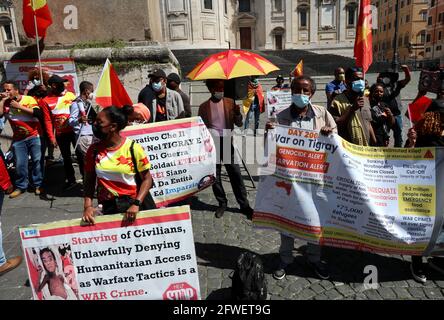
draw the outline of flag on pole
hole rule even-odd
[[[25,32],[28,38],[36,38],[36,26],[39,37],[45,38],[47,28],[53,23],[50,10],[46,0],[23,0],[23,17],[22,21]],[[34,15],[36,19],[34,21]]]
[[[360,5],[359,16],[356,34],[354,50],[354,55],[356,59],[356,66],[361,67],[364,73],[366,73],[372,63],[373,59],[372,28],[372,13],[370,9],[370,0],[361,0]]]
[[[124,105],[131,105],[133,104],[127,92],[118,77],[118,76],[108,58],[107,59],[101,75],[99,80],[94,94],[96,103],[103,108],[113,105],[118,107],[122,107]]]
[[[295,69],[291,72],[291,74],[293,77],[297,77],[303,75],[303,60],[299,60],[301,61],[296,65]]]

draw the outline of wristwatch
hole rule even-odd
[[[131,201],[132,205],[135,205],[139,207],[141,206],[141,204],[140,200],[136,199],[134,199]]]

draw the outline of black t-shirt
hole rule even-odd
[[[157,106],[156,115],[156,122],[166,121],[168,120],[166,110],[166,94],[165,97],[156,99],[156,108]]]
[[[388,105],[382,102],[378,105],[374,105],[371,107],[372,121],[372,125],[375,135],[377,142],[377,146],[385,147],[387,142],[390,138],[390,127],[387,120],[387,116],[384,116],[384,108],[388,107]]]
[[[393,87],[389,85],[384,87],[384,95],[382,100],[388,105],[390,109],[394,116],[397,116],[401,114],[401,110],[402,106],[401,100],[400,93],[403,88],[402,84],[398,80]]]
[[[138,96],[138,103],[143,103],[149,110],[151,114],[155,114],[154,113],[152,109],[153,100],[156,99],[155,93],[154,92],[150,85],[146,85],[140,92]],[[153,122],[153,117],[151,117],[150,122]]]

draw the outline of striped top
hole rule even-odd
[[[91,145],[87,152],[85,160],[85,173],[91,173],[95,172],[97,179],[98,201],[102,203],[107,200],[111,200],[116,197],[125,196],[129,196],[136,199],[137,193],[137,186],[135,178],[135,171],[130,149],[132,140],[124,138],[120,146],[113,148],[107,148],[103,146],[101,142]],[[134,142],[134,156],[137,161],[137,168],[140,173],[150,169],[151,166],[145,153],[142,146]]]
[[[54,127],[56,131],[56,135],[59,135],[63,133],[68,133],[73,131],[73,128],[69,124],[68,120],[70,116],[70,107],[72,103],[76,98],[76,97],[73,93],[68,91],[64,91],[61,96],[50,95],[44,98],[44,101],[48,106],[51,111]]]
[[[13,141],[21,141],[33,137],[39,136],[40,124],[38,119],[32,115],[20,110],[10,107],[11,100],[8,99],[5,103],[5,109],[7,110],[8,118],[10,122],[13,132]],[[31,109],[39,109],[39,106],[37,102],[33,97],[29,96],[22,96],[19,104],[23,107]]]

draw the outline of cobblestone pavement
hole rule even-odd
[[[278,281],[272,278],[272,272],[278,263],[279,234],[275,231],[254,229],[251,222],[238,211],[233,193],[228,193],[229,209],[221,219],[215,219],[214,213],[217,203],[209,189],[191,200],[193,230],[197,257],[202,298],[215,300],[230,299],[231,276],[236,259],[241,252],[247,250],[260,254],[264,263],[270,299],[317,300],[370,299],[374,300],[389,299],[444,299],[444,277],[430,271],[429,280],[425,285],[419,284],[412,280],[410,275],[408,257],[379,255],[340,249],[327,248],[325,252],[331,268],[331,280],[318,280],[306,264],[303,254],[306,243],[295,240],[295,261],[290,267],[285,279]],[[50,201],[41,200],[30,192],[14,200],[5,199],[2,216],[2,226],[5,250],[8,257],[22,254],[17,226],[61,220],[78,218],[81,214],[82,202],[79,188],[63,195],[57,190],[49,190],[56,200]],[[31,289],[26,286],[27,274],[24,263],[20,267],[0,277],[0,299],[32,299]],[[375,289],[367,289],[363,286],[364,268],[368,265],[376,266],[378,271],[379,287]],[[62,176],[62,167],[58,166],[50,168],[49,181],[52,186]],[[248,187],[250,200],[254,204],[255,190]],[[247,187],[252,184],[246,180]]]

